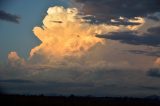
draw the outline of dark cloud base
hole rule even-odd
[[[82,10],[84,13],[94,15],[100,19],[104,19],[107,18],[109,19],[118,17],[123,16],[128,18],[141,17],[147,17],[148,14],[152,14],[156,12],[160,12],[160,0],[74,0],[79,3],[83,3],[84,5],[83,9]],[[158,18],[154,17],[154,20]]]
[[[138,35],[137,33],[133,32],[118,32],[112,33],[108,35],[97,35],[97,37],[105,38],[107,39],[121,41],[119,42],[128,44],[137,45],[142,45],[151,46],[160,47],[160,27],[156,27],[148,29],[148,31],[149,33],[142,35]]]
[[[150,69],[147,73],[148,76],[156,78],[160,78],[160,69],[156,68],[152,68],[154,69]]]
[[[127,52],[135,54],[143,55],[150,56],[160,57],[160,51],[158,50],[159,51],[146,50],[127,50]]]

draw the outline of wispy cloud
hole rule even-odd
[[[33,82],[29,80],[19,79],[9,79],[7,80],[0,80],[0,83],[33,83]]]
[[[0,20],[9,21],[10,22],[17,23],[18,25],[20,17],[16,15],[8,13],[2,10],[0,10]]]

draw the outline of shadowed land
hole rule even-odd
[[[122,106],[120,105],[125,106],[160,106],[160,98],[155,96],[148,97],[144,98],[138,98],[120,97],[96,97],[86,96],[84,97],[80,96],[76,96],[72,95],[68,97],[64,96],[42,96],[44,95],[38,96],[32,95],[28,96],[22,95],[0,95],[0,104],[6,105],[19,106]]]

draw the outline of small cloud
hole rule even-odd
[[[153,77],[160,78],[160,69],[156,68],[152,68],[154,69],[150,69],[147,73],[148,76]]]
[[[14,52],[10,52],[8,55],[9,64],[10,62],[11,66],[15,66],[14,67],[18,65],[19,66],[24,65],[25,64],[25,60],[23,58],[19,57],[17,53],[13,51]]]
[[[144,90],[159,90],[160,88],[159,87],[151,86],[142,86],[139,88],[142,88]]]
[[[156,51],[151,50],[153,51],[145,50],[126,50],[127,52],[140,55],[153,56],[160,57],[160,50],[154,50]]]
[[[10,22],[17,23],[18,25],[20,17],[19,16],[8,13],[2,10],[0,10],[0,20],[9,21]]]
[[[0,83],[33,83],[33,82],[29,80],[19,79],[9,79],[7,80],[0,80]]]
[[[151,19],[155,21],[159,21],[160,19],[158,17],[154,16],[149,16],[146,18]]]
[[[155,64],[159,66],[160,66],[160,57],[156,59]]]
[[[156,27],[153,27],[148,29],[148,32],[152,34],[154,34],[158,36],[160,33],[160,26]]]

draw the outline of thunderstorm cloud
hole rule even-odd
[[[2,76],[0,80],[1,85],[5,83],[9,86],[15,83],[14,88],[18,87],[21,85],[25,86],[30,85],[28,89],[32,89],[33,92],[39,92],[45,89],[47,93],[51,93],[49,91],[53,90],[57,93],[66,93],[79,92],[80,94],[87,93],[96,93],[104,95],[104,93],[113,94],[123,94],[128,93],[133,94],[139,92],[143,94],[148,92],[147,90],[142,92],[134,89],[141,89],[158,88],[157,84],[159,80],[154,81],[149,78],[159,78],[159,68],[160,62],[159,55],[153,51],[149,52],[144,52],[148,50],[148,46],[155,48],[159,47],[159,28],[158,23],[153,20],[154,17],[147,19],[149,14],[160,10],[158,6],[151,9],[152,5],[159,3],[157,0],[148,2],[144,5],[144,0],[140,1],[139,5],[137,0],[123,2],[115,0],[111,1],[112,0],[72,0],[83,4],[83,8],[65,8],[61,6],[48,7],[47,13],[42,22],[43,26],[36,26],[33,28],[33,32],[36,38],[40,39],[40,44],[30,50],[29,57],[25,59],[19,55],[17,51],[11,51],[8,55],[8,60],[6,65],[0,67],[0,72]],[[157,23],[152,26],[148,26],[148,19],[150,23]],[[118,11],[114,10],[115,6],[120,9]],[[141,7],[141,6],[147,10],[145,12]],[[138,11],[133,6],[135,6],[140,10]],[[123,52],[131,49],[130,52]],[[40,90],[33,90],[34,87]],[[126,9],[130,5],[130,10]],[[27,85],[23,85],[24,82]],[[24,92],[20,90],[19,92]]]

